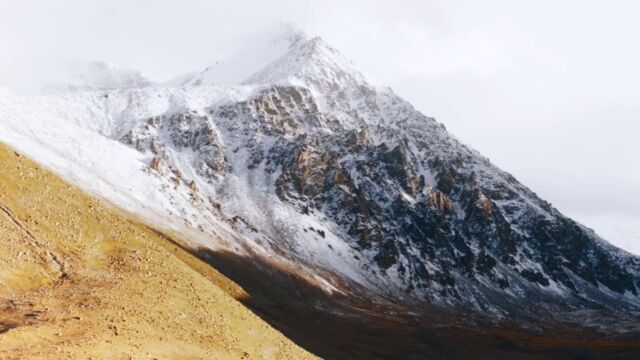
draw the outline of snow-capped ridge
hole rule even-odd
[[[391,94],[388,90],[376,87],[363,72],[351,61],[319,37],[315,37],[309,40],[294,42],[288,52],[245,80],[243,84],[248,86],[265,87],[275,87],[279,86],[304,88],[311,93],[314,105],[322,113],[327,115],[336,120],[337,126],[343,129],[358,129],[377,124],[383,120],[380,111],[379,102],[384,97]]]
[[[321,37],[317,36],[309,40],[294,42],[288,52],[245,80],[243,84],[283,84],[306,85],[318,85],[322,83],[340,86],[358,84],[366,85],[371,83],[361,70],[352,62],[327,43]]]
[[[251,40],[246,44],[232,53],[228,54],[221,53],[219,58],[203,69],[178,76],[162,84],[165,86],[190,88],[188,87],[209,86],[215,85],[222,86],[234,86],[239,85],[249,76],[289,51],[307,39],[306,34],[289,25],[278,29],[270,36],[264,36]]]

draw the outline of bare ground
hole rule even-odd
[[[243,289],[191,254],[142,224],[130,220],[101,201],[86,195],[7,147],[0,145],[0,359],[302,359],[314,357],[288,339],[242,305],[238,300],[249,296]]]

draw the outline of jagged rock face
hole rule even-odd
[[[197,155],[190,158],[192,166],[207,182],[215,184],[226,174],[244,174],[243,169],[271,174],[262,179],[280,200],[302,215],[320,217],[331,232],[344,241],[365,261],[364,267],[391,280],[399,290],[427,300],[479,305],[496,294],[505,293],[517,298],[534,294],[549,301],[555,296],[579,299],[606,287],[604,298],[627,298],[630,304],[637,303],[640,264],[636,258],[618,254],[599,241],[595,235],[562,215],[510,176],[491,165],[487,160],[453,139],[440,124],[416,111],[394,94],[378,92],[376,106],[361,108],[361,118],[380,118],[375,127],[364,124],[358,131],[337,120],[350,113],[323,113],[308,89],[295,86],[269,86],[246,101],[209,109],[205,116],[189,112],[151,120],[125,137],[126,143],[156,152],[159,143],[179,151],[187,149]],[[241,150],[247,153],[243,163],[231,163],[226,159]],[[259,226],[250,225],[251,232],[260,232]]]
[[[229,125],[229,130],[233,131],[242,128],[243,135],[247,135],[252,131],[258,131],[263,135],[301,135],[309,128],[335,128],[340,125],[335,119],[328,115],[320,112],[316,103],[313,99],[309,89],[295,86],[270,86],[251,99],[234,104],[224,106],[219,109],[211,109],[220,119],[236,118],[237,122]]]
[[[210,116],[198,114],[194,112],[188,112],[165,116],[151,117],[144,123],[140,123],[126,134],[121,141],[143,152],[151,152],[154,156],[150,164],[150,168],[157,171],[164,165],[175,173],[180,171],[177,164],[169,163],[171,158],[166,152],[173,150],[180,151],[189,151],[193,153],[191,165],[197,173],[206,179],[213,178],[221,174],[228,165],[223,146],[220,140],[217,129]]]
[[[229,101],[202,109],[173,112],[138,123],[121,141],[141,151],[153,154],[149,167],[180,178],[201,203],[216,204],[213,212],[241,233],[277,247],[279,256],[332,266],[339,272],[347,270],[364,273],[372,292],[427,301],[501,310],[507,300],[588,306],[640,306],[640,260],[601,241],[593,232],[568,219],[512,177],[452,137],[441,124],[419,112],[388,89],[376,89],[325,45],[314,40],[298,47],[247,81],[262,84],[251,96],[239,101]],[[254,190],[262,202],[236,202],[233,192]],[[199,179],[179,173],[188,163]],[[266,221],[261,222],[247,214],[264,214]],[[275,215],[284,208],[288,215],[273,221]],[[331,250],[308,250],[324,243]],[[196,181],[211,185],[210,190],[196,186]],[[346,246],[347,250],[335,250],[336,241]],[[284,224],[275,231],[272,223]],[[232,184],[248,183],[243,189]]]

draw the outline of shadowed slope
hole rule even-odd
[[[638,359],[640,355],[640,333],[637,327],[637,317],[620,318],[618,314],[604,310],[593,317],[601,322],[605,318],[621,327],[626,323],[635,330],[617,333],[579,326],[562,319],[572,315],[559,313],[557,319],[550,319],[542,312],[539,319],[500,321],[460,309],[456,311],[425,304],[418,304],[410,308],[395,303],[390,299],[368,297],[356,284],[343,283],[341,289],[349,291],[348,297],[340,293],[328,294],[290,270],[278,268],[258,257],[244,257],[228,252],[214,252],[207,249],[199,249],[199,256],[243,287],[250,295],[240,300],[256,313],[301,346],[326,359],[518,359],[522,360],[549,359],[608,359],[627,360]]]

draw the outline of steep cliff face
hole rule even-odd
[[[274,262],[291,265],[330,292],[349,292],[340,285],[351,281],[365,292],[405,304],[426,303],[468,308],[499,315],[528,311],[529,305],[549,309],[563,308],[578,309],[605,307],[628,311],[640,308],[640,259],[609,245],[590,230],[568,219],[522,184],[450,135],[438,121],[422,114],[389,89],[375,87],[355,66],[317,37],[296,43],[287,53],[247,79],[241,87],[221,88],[196,78],[179,89],[159,87],[88,94],[72,94],[62,99],[40,98],[31,100],[63,121],[108,141],[109,146],[136,160],[112,165],[131,168],[131,182],[108,178],[118,194],[134,195],[144,205],[139,211],[150,219],[158,219],[147,207],[179,221],[179,228],[195,230],[199,244],[260,256]],[[213,234],[227,241],[213,244]],[[110,174],[93,174],[106,180]]]

